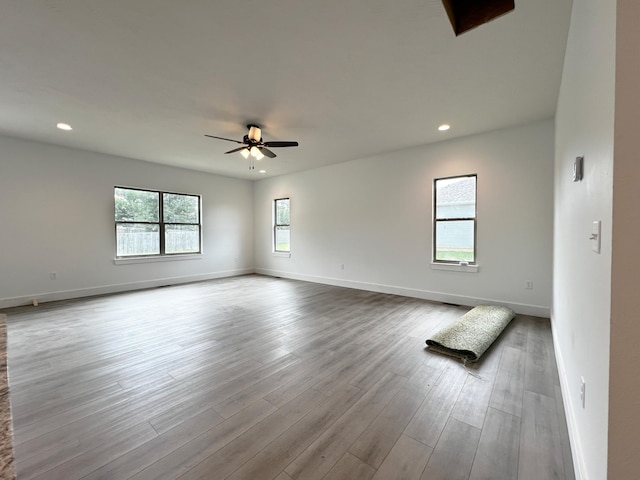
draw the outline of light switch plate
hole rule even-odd
[[[599,254],[601,250],[601,221],[594,221],[592,224],[592,232],[590,237],[592,249],[594,252]]]

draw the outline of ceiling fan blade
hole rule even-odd
[[[241,144],[245,143],[244,142],[232,139],[221,137],[210,135],[205,134],[206,138],[207,137],[224,140],[233,142]]]
[[[275,158],[276,156],[276,154],[270,150],[264,147],[258,147],[261,152],[266,156],[270,158]]]
[[[226,154],[238,152],[247,148],[244,146],[242,147],[236,148],[226,152],[224,153]]]
[[[299,145],[297,141],[272,141],[268,142],[265,142],[262,144],[268,147],[294,147]]]

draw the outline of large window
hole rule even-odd
[[[274,200],[274,217],[273,236],[274,252],[290,252],[290,198],[281,198]]]
[[[467,262],[471,264],[476,263],[476,188],[477,174],[435,179],[434,184],[434,227],[433,258],[434,262],[451,263]]]
[[[200,197],[196,195],[181,194],[119,187],[114,188],[116,240],[116,257],[167,255],[201,253],[201,224]]]

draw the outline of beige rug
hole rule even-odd
[[[456,321],[441,330],[426,340],[430,350],[456,357],[466,361],[476,362],[497,338],[515,316],[515,312],[507,307],[501,306],[479,305],[469,311]]]
[[[16,478],[14,466],[12,418],[11,416],[8,381],[7,356],[7,338],[6,315],[0,314],[0,479],[5,480],[12,480]]]

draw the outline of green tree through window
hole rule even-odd
[[[281,198],[274,200],[274,219],[273,236],[274,252],[290,252],[290,198]]]
[[[116,257],[201,253],[201,226],[200,197],[196,195],[179,194],[120,187],[114,187],[116,234]]]

